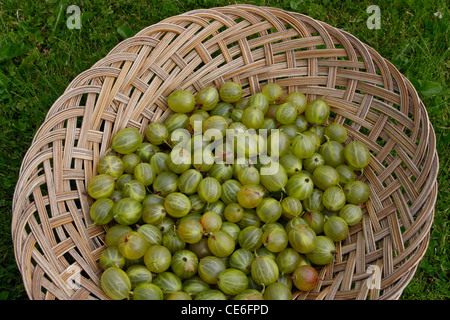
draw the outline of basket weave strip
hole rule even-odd
[[[260,92],[265,83],[275,82],[282,86],[285,94],[295,91],[304,92],[308,99],[323,98],[330,104],[334,121],[343,124],[349,132],[349,140],[363,141],[373,154],[371,163],[358,178],[370,185],[371,191],[362,222],[351,228],[347,239],[338,244],[335,261],[320,269],[320,278],[315,289],[307,293],[296,292],[294,299],[398,299],[413,276],[427,248],[437,192],[438,159],[434,132],[423,104],[413,86],[392,64],[351,34],[304,15],[271,8],[246,5],[235,5],[220,8],[196,10],[166,19],[121,42],[91,68],[78,75],[51,107],[23,160],[13,200],[12,235],[17,263],[30,299],[107,299],[100,289],[100,269],[97,261],[105,247],[104,236],[109,226],[93,226],[89,213],[92,200],[86,193],[86,185],[96,173],[97,163],[109,147],[113,135],[124,127],[136,127],[142,134],[151,121],[164,121],[171,113],[164,98],[175,89],[184,89],[195,93],[207,86],[219,86],[228,81],[235,81],[243,87],[246,96]],[[371,285],[374,275],[373,270],[379,271],[379,285]],[[78,278],[77,286],[71,285],[74,275]]]

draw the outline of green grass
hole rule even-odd
[[[49,108],[75,76],[87,69],[104,56],[120,41],[149,25],[156,23],[165,18],[198,8],[210,8],[246,1],[205,0],[161,1],[150,0],[106,1],[55,1],[24,1],[0,0],[0,233],[0,299],[20,300],[27,299],[15,261],[10,232],[12,197],[22,159]],[[435,220],[431,234],[430,246],[413,279],[404,292],[402,299],[446,299],[450,298],[449,275],[449,182],[450,178],[449,167],[449,90],[448,86],[450,61],[449,56],[449,13],[446,0],[406,0],[380,0],[375,2],[381,9],[381,30],[371,30],[366,27],[366,21],[371,14],[366,13],[368,2],[319,0],[258,0],[245,2],[252,4],[277,7],[303,13],[349,32],[372,47],[389,60],[413,82],[426,106],[437,137],[437,147],[440,158],[439,194],[435,209]],[[79,5],[82,13],[82,26],[80,30],[66,28],[66,7],[73,4]],[[433,14],[439,11],[444,16],[440,19]]]

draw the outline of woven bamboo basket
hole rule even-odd
[[[134,127],[143,133],[149,122],[165,120],[171,113],[164,98],[175,89],[184,89],[195,93],[205,86],[219,86],[229,80],[243,85],[245,95],[257,93],[267,82],[275,82],[282,86],[285,94],[296,90],[305,93],[310,100],[321,96],[330,104],[334,121],[346,125],[350,140],[360,140],[368,146],[372,155],[371,163],[358,178],[370,184],[371,196],[365,207],[363,221],[350,229],[349,236],[337,246],[337,255],[333,262],[321,268],[316,288],[307,293],[295,293],[295,299],[398,299],[411,279],[427,249],[437,193],[438,156],[436,151],[435,136],[425,108],[413,86],[392,64],[351,34],[301,14],[284,11],[280,9],[247,5],[235,5],[224,7],[193,11],[166,19],[145,29],[118,44],[108,55],[73,80],[62,95],[54,102],[23,160],[13,200],[12,234],[16,259],[29,299],[108,299],[100,288],[99,256],[106,247],[104,237],[107,227],[93,225],[88,212],[93,200],[86,193],[86,185],[95,174],[97,163],[109,147],[112,136],[124,127]],[[77,286],[73,285],[74,275],[78,276]]]

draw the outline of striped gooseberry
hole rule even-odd
[[[171,264],[171,270],[182,279],[187,279],[193,277],[197,273],[198,265],[199,261],[197,255],[190,250],[184,249],[175,252],[172,257]]]
[[[256,208],[261,202],[263,198],[264,194],[264,192],[260,186],[258,185],[245,185],[238,191],[237,196],[237,200],[239,204],[243,207],[248,209],[252,208]]]
[[[282,99],[283,93],[281,86],[276,83],[268,83],[262,87],[262,94],[264,94],[270,102],[276,102]]]
[[[249,106],[244,109],[241,119],[241,122],[248,128],[255,129],[255,130],[260,128],[263,124],[264,120],[264,113],[259,107],[253,106]]]
[[[242,185],[252,184],[257,186],[260,182],[260,172],[255,166],[251,165],[247,167],[244,167],[238,172],[237,177],[239,181]]]
[[[317,211],[321,212],[324,207],[322,199],[323,195],[323,191],[317,188],[314,188],[313,191],[310,196],[302,201],[302,204],[305,210],[310,211]]]
[[[309,227],[313,229],[316,234],[319,234],[323,232],[324,228],[325,219],[323,215],[320,211],[306,211],[302,216],[303,220],[307,223]]]
[[[289,235],[290,230],[296,226],[299,225],[303,225],[308,226],[308,224],[300,216],[296,216],[288,221],[285,227],[286,231],[288,234]]]
[[[304,169],[313,173],[317,167],[324,165],[325,165],[325,161],[323,157],[320,153],[314,153],[312,156],[303,160],[303,169]]]
[[[304,266],[300,266],[293,272],[292,279],[294,284],[296,288],[302,291],[309,291],[311,290],[315,287],[318,280],[318,273],[316,269],[314,267],[306,265],[302,265]]]
[[[217,213],[218,213],[222,218],[224,210],[226,206],[221,200],[217,200],[217,201],[206,203],[205,210],[206,211],[213,211]]]
[[[297,107],[293,104],[289,102],[282,103],[277,109],[275,118],[279,123],[284,124],[288,124],[292,123],[296,120],[297,116]]]
[[[209,233],[214,232],[220,229],[222,224],[222,219],[220,215],[213,211],[208,211],[204,213],[201,216],[199,221],[203,227],[203,229],[205,233]]]
[[[316,147],[315,143],[310,136],[304,133],[300,133],[292,140],[291,147],[291,152],[296,156],[299,158],[304,159],[311,157],[315,152],[316,151]]]
[[[349,226],[353,226],[359,223],[362,219],[363,214],[361,209],[359,206],[352,204],[346,204],[339,212],[339,217],[340,217],[345,220],[348,225]]]
[[[267,256],[257,256],[253,261],[251,267],[251,275],[256,284],[267,286],[277,281],[279,274],[279,270],[277,265],[275,261],[271,258]]]
[[[141,283],[136,286],[133,291],[133,300],[163,300],[163,293],[161,289],[156,285],[152,283]]]
[[[322,156],[324,160],[325,165],[328,165],[333,167],[336,168],[337,166],[345,164],[344,150],[344,146],[338,142],[330,140],[326,142],[320,147],[320,151],[319,151]]]
[[[209,111],[210,116],[220,116],[226,118],[230,118],[233,111],[234,111],[234,107],[233,104],[225,102],[221,101],[223,102],[219,102],[213,109]]]
[[[307,131],[309,125],[307,120],[304,114],[299,114],[296,119],[293,123],[297,129],[297,131],[301,133]]]
[[[316,245],[313,251],[306,254],[306,258],[312,263],[316,265],[325,265],[329,263],[334,259],[336,252],[336,248],[334,242],[329,238],[320,234],[316,239]]]
[[[259,291],[255,289],[247,289],[243,291],[235,296],[234,296],[233,300],[264,300],[264,298],[263,294]],[[252,279],[249,279],[249,283],[250,281]]]
[[[154,145],[158,146],[164,143],[167,143],[170,134],[167,128],[163,123],[157,122],[151,122],[147,127],[145,131],[145,134],[148,141]]]
[[[310,252],[315,249],[316,234],[313,229],[308,226],[304,225],[297,225],[289,230],[288,237],[289,243],[293,249],[302,254]]]
[[[246,275],[241,271],[237,269],[231,268],[227,268],[221,272],[218,276],[217,281],[218,288],[225,294],[234,296],[240,293],[248,287],[248,279]]]
[[[166,217],[166,211],[162,203],[151,203],[150,204],[143,206],[142,215],[142,219],[145,223],[157,225],[158,224]]]
[[[104,157],[99,161],[97,168],[98,168],[98,173],[101,174],[106,174],[111,176],[116,179],[120,177],[123,173],[124,171],[124,165],[122,161],[118,156],[113,155],[109,155]]]
[[[183,172],[179,177],[177,181],[177,183],[179,191],[186,195],[191,195],[196,193],[197,191],[198,186],[200,182],[203,178],[202,174],[197,170],[192,168]]]
[[[124,185],[128,182],[135,179],[133,174],[125,173],[124,173],[116,180],[115,187],[116,190],[122,191]]]
[[[353,141],[345,146],[344,151],[344,156],[346,160],[348,165],[352,168],[357,170],[361,170],[368,166],[370,162],[370,153],[368,147],[363,143],[359,141]]]
[[[297,107],[297,111],[299,115],[303,113],[304,112],[307,105],[307,101],[306,97],[303,93],[294,91],[294,92],[289,93],[286,97],[285,101],[293,104]]]
[[[219,200],[221,195],[222,189],[220,184],[218,180],[214,178],[210,177],[206,177],[199,183],[197,191],[201,199],[209,203],[215,202],[215,201]]]
[[[253,106],[259,108],[263,113],[264,114],[266,113],[269,107],[269,102],[270,102],[267,96],[262,93],[255,93],[257,94],[253,94],[249,99],[247,103],[247,108],[251,106]]]
[[[192,111],[195,107],[195,96],[190,92],[186,90],[176,90],[169,94],[167,101],[169,108],[173,111],[177,113],[188,113]]]
[[[203,235],[204,231],[203,232],[203,227],[199,221],[192,219],[184,219],[178,226],[178,233],[180,238],[187,243],[191,244],[200,241]]]
[[[311,132],[315,134],[319,137],[319,143],[322,144],[324,143],[326,139],[324,133],[324,126],[320,125],[312,125],[307,131],[308,133],[312,133]]]
[[[134,170],[133,174],[136,180],[140,181],[144,186],[148,186],[152,184],[156,174],[154,168],[151,164],[143,162],[138,164],[137,164]]]
[[[265,289],[263,297],[264,297],[264,300],[292,300],[292,294],[291,290],[288,285],[278,282],[276,282],[271,284],[266,288]]]
[[[160,149],[158,146],[154,145],[149,142],[143,142],[135,152],[143,162],[148,163],[153,155],[160,151]]]
[[[330,211],[338,211],[342,209],[346,203],[346,196],[344,192],[340,186],[333,186],[326,189],[323,194],[322,200],[325,208]]]
[[[202,237],[199,241],[193,244],[189,244],[188,249],[194,253],[195,253],[198,258],[200,259],[206,256],[208,256],[212,255],[212,253],[209,249],[207,243],[207,237]]]
[[[217,284],[217,279],[219,274],[226,269],[226,265],[219,257],[213,256],[207,256],[199,259],[198,270],[198,274],[201,279],[208,284]]]
[[[105,242],[108,247],[117,247],[117,244],[120,237],[125,233],[132,231],[132,228],[128,226],[124,225],[117,224],[112,226],[106,231],[105,238]]]
[[[91,179],[87,185],[87,189],[88,193],[93,199],[106,198],[114,191],[115,186],[115,182],[113,177],[109,175],[105,174],[99,174]]]
[[[172,255],[170,251],[165,247],[161,245],[155,245],[149,247],[146,251],[143,257],[144,263],[147,268],[152,272],[157,273],[161,273],[169,269],[172,259]]]
[[[219,93],[217,89],[213,87],[206,87],[198,91],[198,92],[195,97],[195,101],[197,106],[204,110],[208,111],[213,109],[219,101],[220,97],[219,98]]]
[[[313,181],[315,186],[323,191],[333,186],[334,186],[338,185],[339,181],[339,175],[336,169],[328,165],[323,165],[316,168],[313,173]]]
[[[131,198],[137,200],[138,202],[142,202],[146,196],[146,189],[144,185],[140,180],[134,179],[128,182],[124,185],[122,189],[122,193],[123,197],[127,198]]]
[[[283,166],[276,162],[272,162],[261,167],[261,171],[260,180],[262,185],[270,191],[274,192],[282,190],[286,185],[288,181],[288,176],[286,171]]]
[[[135,199],[129,198],[124,198],[117,202],[114,206],[113,210],[114,216],[114,220],[118,223],[122,225],[130,225],[134,224],[138,222],[142,215],[142,206],[140,202]]]
[[[150,270],[142,264],[136,264],[131,266],[126,269],[126,272],[130,280],[132,289],[133,289],[138,285],[144,283],[151,283],[152,281],[152,274]]]
[[[188,214],[190,210],[191,206],[189,198],[184,194],[180,192],[174,192],[169,194],[165,198],[164,203],[164,207],[167,213],[168,214],[175,218],[179,218],[184,216]]]
[[[190,296],[194,298],[200,293],[206,290],[210,289],[210,285],[208,284],[204,281],[198,276],[194,276],[194,277],[185,280],[182,287],[183,291],[187,292]]]
[[[150,162],[150,163],[154,168],[156,175],[159,175],[160,173],[169,171],[169,170],[166,164],[169,155],[163,152],[157,152],[151,157]]]
[[[343,125],[335,122],[333,122],[326,126],[324,133],[331,141],[335,141],[341,144],[345,142],[347,138],[347,131]]]
[[[284,168],[285,169],[288,176],[289,177],[301,171],[303,166],[302,159],[297,158],[296,156],[291,153],[288,153],[280,157],[279,162]]]
[[[191,204],[190,212],[194,212],[201,213],[203,212],[206,206],[206,201],[202,200],[198,194],[196,193],[193,194],[188,196],[189,199]]]
[[[173,219],[169,216],[164,217],[161,222],[156,225],[159,229],[162,232],[163,236],[174,229],[175,225],[175,223]]]
[[[282,131],[279,130],[273,131],[267,139],[267,152],[270,156],[274,156],[281,157],[287,154],[290,150],[291,141],[288,135]]]
[[[262,236],[262,241],[265,248],[272,252],[277,253],[281,251],[287,247],[288,243],[288,236],[284,228],[273,228],[271,229],[265,230]]]
[[[186,242],[180,237],[177,229],[173,228],[172,228],[162,236],[162,245],[168,249],[173,255],[176,251],[184,249],[186,246]]]
[[[170,294],[166,297],[166,300],[192,300],[192,297],[186,292],[182,291],[178,291]]]
[[[244,248],[239,248],[232,253],[229,261],[230,267],[237,269],[243,272],[247,275],[250,275],[251,265],[255,257],[253,253],[248,249]]]
[[[275,119],[267,117],[267,115],[265,115],[264,121],[260,129],[264,129],[268,131],[269,134],[271,130],[274,130],[278,128],[278,125]]]
[[[99,264],[102,269],[105,270],[110,267],[114,267],[123,268],[125,264],[126,260],[126,258],[120,253],[118,248],[116,247],[108,247],[101,253],[99,261]]]
[[[255,226],[248,226],[244,228],[243,228],[239,234],[238,239],[238,240],[240,247],[252,251],[259,249],[262,245],[262,236],[263,232],[262,231],[259,227]]]
[[[339,165],[339,166],[335,168],[338,172],[339,176],[339,183],[340,185],[344,185],[347,183],[356,179],[356,175],[353,170],[349,166],[345,165]]]
[[[184,129],[186,126],[188,122],[189,116],[184,113],[179,113],[175,112],[170,115],[164,122],[164,124],[169,132],[170,133],[171,133],[178,129]]]
[[[114,203],[111,199],[105,198],[100,198],[96,200],[95,200],[90,209],[90,216],[94,223],[94,224],[99,225],[103,225],[107,224],[113,220],[113,215],[114,215],[113,211]]]
[[[301,256],[300,255],[297,251],[290,247],[286,247],[286,248],[280,251],[277,255],[275,260],[279,269],[279,270],[282,275],[287,274],[291,274],[296,268],[299,264],[301,260]]]
[[[222,230],[218,230],[211,234],[208,238],[208,246],[211,252],[216,256],[221,258],[229,256],[234,251],[235,247],[235,242],[233,238],[226,232]]]
[[[121,300],[129,298],[131,290],[131,283],[125,271],[117,267],[111,267],[106,269],[101,276],[100,283],[101,287],[103,291],[107,296],[113,300]]]
[[[205,120],[202,125],[202,132],[208,140],[213,140],[218,139],[220,134],[220,138],[221,138],[225,137],[226,131],[228,127],[228,123],[226,119],[224,117],[220,116],[211,116]],[[208,130],[212,130],[209,133]]]
[[[271,197],[265,197],[256,208],[256,212],[261,221],[267,223],[275,222],[276,221],[281,217],[282,213],[282,207],[279,201]]]
[[[210,289],[203,291],[196,296],[195,299],[196,300],[227,300],[227,299],[224,293],[219,290],[215,289]]]
[[[365,182],[357,180],[355,180],[345,184],[344,189],[345,196],[348,203],[357,205],[365,202],[369,199],[370,193],[370,188]]]
[[[239,226],[235,223],[234,223],[227,221],[223,221],[220,230],[222,230],[229,234],[233,239],[236,245],[238,242],[238,237],[240,233],[241,230]]]
[[[243,91],[241,86],[237,83],[233,82],[226,82],[220,87],[219,92],[219,96],[221,100],[226,102],[233,103],[238,101],[241,99]]]
[[[167,172],[163,172],[157,175],[154,180],[152,185],[153,189],[153,191],[163,197],[167,196],[169,194],[178,190],[178,186],[177,182],[178,178],[178,175],[172,172],[168,171]]]
[[[231,179],[224,182],[221,187],[221,193],[220,198],[223,202],[226,205],[237,202],[237,194],[242,187],[242,185],[239,181],[232,179]]]
[[[242,206],[238,203],[230,203],[225,207],[224,212],[224,218],[228,221],[234,223],[239,222],[242,218],[244,214],[244,210]]]
[[[301,201],[309,197],[312,193],[314,188],[314,184],[311,178],[306,175],[302,173],[298,173],[289,177],[288,181],[285,188],[288,196],[291,196]]]
[[[117,247],[119,251],[126,259],[133,260],[138,259],[143,257],[147,249],[148,245],[146,240],[143,235],[136,231],[131,231],[124,234],[119,238],[118,242]]]
[[[245,109],[245,108],[248,104],[248,102],[249,98],[247,97],[245,98],[241,98],[236,102],[234,104],[237,109],[243,109],[241,110]]]
[[[308,122],[312,124],[321,125],[325,123],[328,120],[330,112],[330,108],[327,102],[326,102],[322,99],[314,99],[307,104],[304,114]]]
[[[112,150],[113,150],[120,154],[126,154],[134,152],[139,148],[143,141],[143,138],[141,134],[137,129],[133,128],[124,128],[115,134],[112,140],[111,145]]]
[[[191,168],[192,164],[192,156],[191,151],[187,149],[182,147],[181,148],[175,147],[177,148],[172,149],[168,156],[166,163],[167,166],[170,171],[176,174],[181,174]]]
[[[333,216],[331,217],[327,217],[324,224],[323,229],[324,234],[329,238],[334,241],[337,242],[344,240],[347,236],[349,231],[348,226],[345,220],[342,218],[338,216]]]
[[[301,201],[296,198],[289,196],[284,198],[283,198],[281,202],[282,214],[285,218],[290,219],[291,219],[298,216],[302,213],[303,209],[303,205],[302,205]]]
[[[165,271],[156,275],[156,277],[152,280],[152,284],[156,285],[160,288],[163,293],[163,297],[166,298],[171,294],[182,290],[182,280],[174,273],[170,271]]]
[[[224,162],[215,162],[211,168],[208,173],[210,177],[212,177],[216,179],[221,182],[225,182],[233,177],[234,170],[232,165]]]
[[[148,245],[149,246],[158,245],[162,244],[162,240],[163,236],[161,230],[160,232],[159,228],[154,225],[150,224],[143,224],[138,227],[136,231],[144,237]]]

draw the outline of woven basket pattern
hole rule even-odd
[[[51,107],[23,160],[13,200],[12,234],[16,259],[29,299],[107,299],[100,289],[99,256],[105,248],[104,237],[107,227],[93,225],[88,212],[93,200],[86,193],[87,184],[95,174],[97,163],[109,147],[113,135],[124,127],[136,127],[142,134],[151,121],[164,121],[171,113],[164,98],[175,89],[185,89],[194,93],[206,86],[220,86],[227,81],[234,81],[242,85],[246,96],[259,92],[265,83],[275,82],[282,86],[285,94],[294,91],[304,92],[309,100],[322,96],[330,105],[334,121],[345,125],[349,133],[349,140],[360,140],[368,146],[372,155],[371,163],[358,178],[370,184],[371,196],[365,207],[363,221],[350,229],[349,236],[337,246],[336,260],[320,269],[317,287],[308,293],[295,293],[295,299],[398,299],[413,276],[427,248],[437,193],[438,158],[434,133],[425,108],[413,86],[392,64],[351,34],[304,15],[271,8],[246,5],[235,5],[224,7],[193,11],[166,19],[145,29],[118,44],[109,54],[75,78]]]

